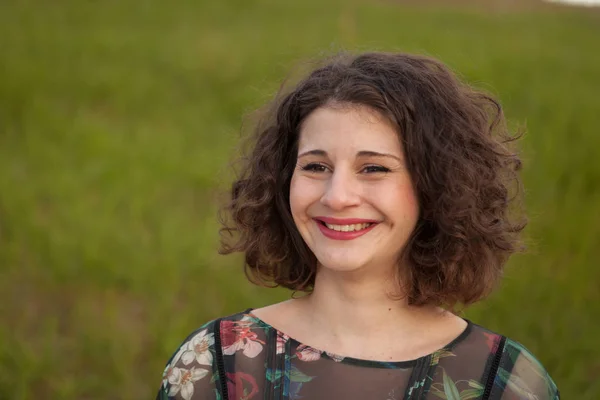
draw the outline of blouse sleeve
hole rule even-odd
[[[517,342],[507,339],[501,361],[494,382],[494,387],[490,398],[499,400],[518,399],[559,400],[560,396],[558,389],[554,382],[540,362],[523,346]]]
[[[216,361],[214,330],[215,322],[211,321],[190,335],[173,355],[167,364],[162,377],[162,383],[156,398],[158,400],[220,400],[218,372]]]

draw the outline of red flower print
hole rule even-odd
[[[255,379],[252,375],[246,373],[240,372],[234,373],[226,373],[227,379],[228,392],[230,397],[233,396],[233,399],[248,400],[254,397],[258,392],[258,386]],[[244,387],[245,383],[250,386],[250,390],[248,393],[248,388]]]
[[[499,343],[500,336],[496,334],[492,334],[484,332],[483,334],[486,336],[486,343],[491,353],[495,354],[497,352]]]
[[[234,344],[236,340],[237,335],[235,329],[236,323],[231,321],[221,321],[221,343],[223,347],[228,347]]]
[[[257,334],[251,330],[249,322],[242,320],[237,322],[222,321],[221,326],[222,330],[221,339],[223,350],[223,354],[228,355],[232,355],[241,349],[246,357],[253,358],[257,356],[261,352],[265,342],[259,339]]]

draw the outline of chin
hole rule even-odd
[[[323,268],[331,271],[342,272],[349,272],[359,270],[364,267],[368,264],[368,260],[361,260],[356,257],[323,256],[325,257],[316,257]]]

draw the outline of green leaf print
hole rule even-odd
[[[168,400],[168,397],[166,389],[161,388],[157,397],[156,400]]]
[[[219,390],[215,388],[214,391],[215,389],[215,400],[222,400],[222,398],[221,394]]]
[[[444,372],[443,375],[443,384],[437,383],[431,386],[430,391],[431,394],[439,398],[449,400],[466,400],[479,398],[483,395],[484,387],[480,382],[473,380],[466,381],[462,380],[455,382]],[[462,391],[459,391],[457,384],[462,382],[466,382],[470,388]]]
[[[442,349],[437,351],[432,355],[431,362],[431,366],[436,365],[438,364],[440,359],[445,357],[454,356],[456,355],[450,351],[445,349]]]
[[[437,397],[438,397],[442,399],[446,399],[447,398],[443,391],[442,391],[435,386],[431,386],[430,389],[430,393]]]
[[[474,380],[469,380],[468,383],[469,386],[473,388],[481,390],[483,394],[484,387],[482,383]]]
[[[460,399],[463,400],[473,399],[480,398],[483,394],[483,389],[466,389],[460,393]]]
[[[311,381],[313,378],[303,373],[294,366],[292,366],[289,376],[290,381],[295,382],[299,382],[303,383]]]
[[[268,368],[266,372],[266,379],[272,383],[274,383],[278,381],[282,376],[283,375],[283,371],[279,369],[274,370],[269,368]]]
[[[446,373],[444,370],[443,374],[443,378],[444,394],[445,394],[447,399],[450,400],[460,400],[461,398],[458,389],[455,384],[451,379]]]
[[[508,346],[505,350],[508,354],[511,361],[513,365],[516,363],[521,353],[522,352],[518,349],[514,347],[510,346]]]
[[[511,360],[513,364],[516,364],[519,357],[523,357],[529,361],[538,368],[538,371],[543,371],[544,369],[540,361],[535,358],[523,345],[515,341],[509,340],[507,346],[507,350],[509,354]]]
[[[536,400],[537,396],[533,395],[531,389],[527,386],[526,382],[517,376],[508,372],[502,368],[499,368],[497,373],[502,382],[506,384],[512,391],[525,399]]]

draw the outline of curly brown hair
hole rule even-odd
[[[404,294],[411,305],[469,305],[489,295],[502,274],[503,267],[509,256],[523,247],[518,234],[527,224],[519,206],[520,182],[517,173],[521,166],[521,161],[509,145],[516,137],[510,134],[506,126],[501,106],[494,98],[463,83],[443,64],[429,57],[405,54],[372,52],[358,55],[341,54],[328,60],[325,65],[314,70],[290,91],[282,89],[257,124],[252,139],[252,150],[242,160],[242,170],[233,184],[231,201],[221,210],[221,253],[245,252],[245,273],[252,282],[268,286],[282,286],[293,290],[310,291],[315,283],[316,259],[299,234],[290,211],[290,183],[296,162],[300,126],[304,119],[317,108],[332,104],[368,106],[389,119],[396,128],[406,154],[407,166],[419,200],[420,212],[418,223],[404,249],[397,276]]]

